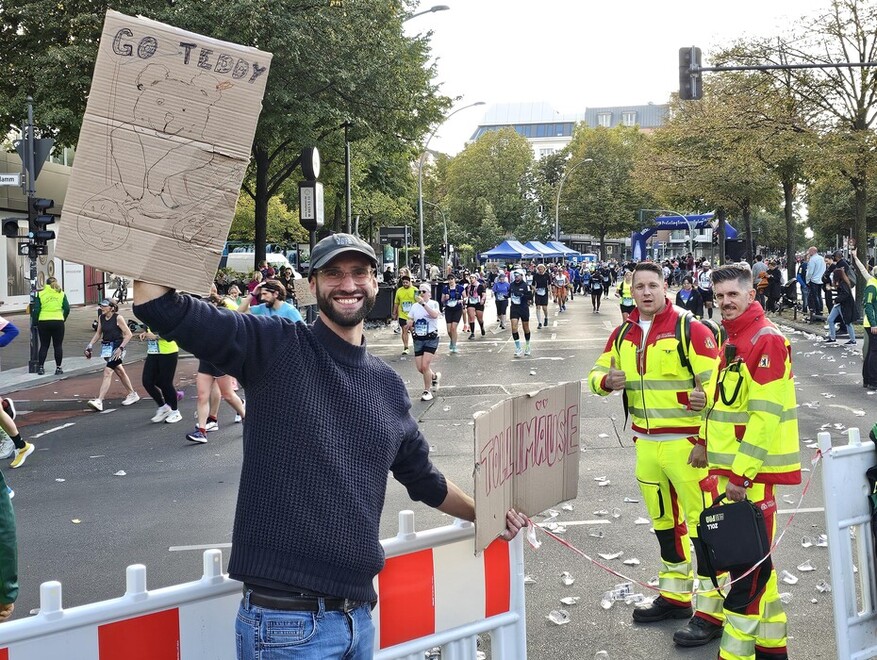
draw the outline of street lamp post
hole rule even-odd
[[[559,183],[556,197],[555,214],[555,241],[559,242],[560,238],[559,227],[559,204],[563,185],[567,177],[581,164],[589,162],[594,162],[592,158],[586,158],[577,162],[571,167],[565,171]]]
[[[404,18],[402,22],[406,22],[412,19],[425,14],[448,10],[451,8],[446,5],[436,5],[427,9],[413,14]]]
[[[419,222],[420,274],[421,280],[425,279],[425,252],[423,206],[422,177],[424,163],[428,150],[428,145],[439,129],[446,121],[456,114],[471,107],[480,106],[485,104],[482,100],[459,108],[447,115],[434,129],[425,142],[421,156],[418,163],[418,218]]]
[[[448,235],[446,217],[439,205],[424,200],[424,203],[436,209],[441,215],[443,222],[443,239],[444,243],[443,258],[444,262],[442,265],[442,275],[445,272],[449,258],[448,243]]]
[[[344,140],[345,150],[344,154],[345,170],[345,189],[346,211],[346,233],[352,233],[352,210],[351,187],[351,161],[350,145],[348,137],[348,129],[354,125],[348,120],[341,125],[344,130]]]

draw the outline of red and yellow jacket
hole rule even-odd
[[[689,409],[689,393],[695,386],[693,372],[699,376],[706,392],[718,365],[717,348],[714,336],[708,328],[696,322],[690,324],[690,346],[685,349],[691,368],[682,365],[676,332],[680,316],[687,313],[667,300],[664,309],[655,316],[643,346],[643,336],[638,309],[634,309],[629,318],[632,325],[623,337],[618,350],[615,345],[622,326],[617,327],[611,334],[602,354],[588,376],[591,391],[603,397],[611,392],[605,386],[605,381],[613,356],[617,367],[626,373],[625,389],[632,430],[639,435],[674,434],[698,437],[703,413]]]
[[[791,344],[773,324],[765,318],[762,306],[754,301],[738,319],[722,322],[729,336],[722,349],[719,375],[705,388],[708,403],[704,413],[702,436],[706,443],[710,474],[726,476],[735,485],[748,487],[752,482],[775,484],[798,484],[801,480],[796,398],[791,363]],[[728,364],[728,343],[735,347],[736,357]]]

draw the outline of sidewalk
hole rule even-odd
[[[92,337],[94,332],[91,324],[98,314],[98,309],[96,305],[72,307],[65,325],[64,354],[62,365],[64,375],[54,375],[55,367],[53,350],[51,346],[45,364],[46,375],[41,376],[27,372],[30,355],[30,316],[23,313],[10,314],[4,317],[17,326],[20,332],[19,336],[0,351],[0,395],[23,389],[27,389],[68,377],[102,370],[105,362],[97,356],[89,360],[84,357],[84,348]],[[138,341],[133,341],[128,348],[126,363],[145,358],[146,346]],[[120,306],[120,314],[127,320],[132,318],[131,302]]]

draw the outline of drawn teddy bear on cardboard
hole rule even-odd
[[[222,84],[213,76],[202,72],[190,78],[175,76],[162,64],[148,64],[135,79],[138,95],[133,107],[131,122],[112,130],[109,142],[112,185],[85,203],[86,217],[95,216],[109,223],[79,223],[79,231],[83,238],[105,250],[114,250],[125,243],[133,221],[143,219],[169,224],[174,238],[187,244],[211,237],[213,225],[203,206],[235,175],[231,160],[213,151],[205,140],[211,109],[222,96]],[[235,205],[235,199],[222,202]]]

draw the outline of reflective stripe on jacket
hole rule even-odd
[[[749,486],[749,482],[787,484],[798,484],[801,480],[796,398],[792,372],[790,343],[774,325],[765,318],[763,308],[754,301],[739,318],[722,322],[729,335],[725,345],[732,344],[736,347],[736,357],[730,365],[726,363],[726,350],[722,351],[719,375],[706,389],[708,402],[702,436],[706,442],[710,473],[726,476],[736,485]]]
[[[621,326],[617,327],[610,336],[603,353],[589,374],[588,380],[591,391],[602,396],[610,394],[604,383],[613,356],[617,367],[626,373],[625,391],[634,432],[645,435],[673,433],[683,435],[698,435],[702,421],[701,413],[689,409],[689,394],[695,387],[693,372],[699,376],[705,388],[713,376],[718,364],[717,347],[711,331],[700,323],[691,323],[690,347],[686,351],[693,370],[682,365],[679,353],[679,342],[676,338],[677,319],[686,312],[666,301],[664,309],[655,316],[647,336],[645,349],[640,352],[643,336],[638,308],[632,311],[629,319],[632,324],[617,350],[615,344]]]

